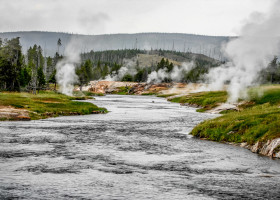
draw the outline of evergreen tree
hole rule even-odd
[[[138,71],[134,77],[134,81],[139,82],[143,81],[144,75],[144,70],[140,70],[142,69],[138,70]]]
[[[49,83],[53,83],[54,85],[54,89],[56,92],[56,83],[57,85],[56,76],[56,69],[55,69],[50,76],[48,81]]]
[[[101,75],[103,79],[109,74],[109,69],[107,64],[105,64],[102,70],[102,74]]]
[[[121,81],[130,82],[134,81],[133,80],[133,79],[132,75],[128,74],[125,74]]]
[[[2,90],[19,91],[20,91],[20,80],[21,70],[23,66],[24,58],[22,54],[21,47],[19,39],[19,37],[9,40],[5,40],[3,44],[1,39],[0,56],[0,77],[1,75],[0,81],[0,85]]]
[[[43,76],[45,80],[45,76],[43,72],[44,62],[44,58],[42,54],[42,49],[39,45],[38,47],[36,44],[33,47],[33,48],[30,47],[27,53],[28,61],[28,67],[31,71],[31,89],[33,90],[33,94],[36,94],[37,87],[41,87],[43,85],[38,85],[39,83],[42,84],[42,78]],[[40,76],[41,80],[38,79]],[[43,71],[41,71],[39,72],[39,69]],[[37,72],[41,73],[43,74],[38,74],[39,73]]]
[[[31,75],[30,75],[31,73],[27,67],[25,67],[21,69],[20,79],[20,83],[21,87],[24,87],[28,85],[28,84],[31,80]]]
[[[62,44],[61,41],[60,37],[57,42],[57,49],[58,47],[57,52],[59,56],[59,49]]]
[[[41,90],[43,86],[44,87],[46,83],[45,76],[43,72],[43,68],[41,67],[39,67],[38,70],[37,74],[38,86],[38,91],[40,88]]]

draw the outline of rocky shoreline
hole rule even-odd
[[[274,158],[280,158],[280,138],[277,138],[273,140],[269,140],[265,143],[263,143],[259,141],[253,145],[248,145],[247,143],[243,143],[239,144],[239,146],[244,148],[248,149],[254,153],[258,153],[258,154]]]

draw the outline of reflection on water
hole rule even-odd
[[[107,108],[112,112],[102,115],[96,115],[61,117],[44,120],[25,122],[0,122],[0,199],[11,199],[15,198],[32,199],[173,199],[280,199],[280,162],[266,157],[262,157],[238,147],[196,139],[187,134],[196,124],[204,120],[215,116],[206,114],[196,113],[194,109],[181,106],[156,97],[126,96],[109,95],[104,97],[98,97],[93,103]]]

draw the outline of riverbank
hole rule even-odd
[[[13,92],[0,92],[0,121],[13,120],[34,120],[47,118],[52,117],[74,115],[82,115],[96,113],[105,113],[108,111],[104,108],[100,108],[95,105],[91,103],[86,102],[72,101],[75,100],[85,100],[90,97],[83,96],[71,97],[61,94],[49,91],[42,91],[35,95],[28,93],[23,92],[19,93]]]
[[[91,84],[87,89],[94,93],[99,92],[103,94],[109,93],[109,94],[132,95],[154,95],[166,98],[170,101],[178,103],[185,106],[196,107],[198,112],[204,112],[223,115],[219,117],[211,120],[205,121],[194,128],[190,134],[200,138],[214,141],[228,143],[244,147],[254,152],[267,156],[280,158],[280,107],[280,85],[266,85],[249,89],[249,100],[241,100],[234,104],[227,103],[228,95],[226,91],[196,92],[200,88],[207,87],[207,85],[199,84],[167,83],[154,84],[118,82],[110,81],[98,81]]]
[[[264,86],[257,88],[253,88],[249,90],[250,100],[248,101],[241,101],[238,103],[231,106],[224,106],[226,101],[227,95],[225,91],[211,92],[206,92],[196,93],[174,98],[170,97],[168,101],[181,103],[183,105],[195,106],[199,107],[198,111],[203,112],[210,112],[220,109],[216,109],[223,106],[226,108],[220,110],[223,115],[217,118],[205,121],[201,123],[192,130],[191,134],[199,138],[236,145],[249,149],[253,152],[267,156],[280,158],[280,86],[275,85],[273,86],[269,86]],[[262,96],[258,95],[259,91],[262,91]]]

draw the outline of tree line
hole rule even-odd
[[[21,45],[20,44],[20,39],[18,36],[17,38],[7,39],[4,40],[0,39],[0,90],[3,91],[23,91],[21,90],[32,92],[36,95],[36,91],[43,89],[46,89],[49,83],[56,83],[55,76],[56,72],[55,67],[56,63],[63,57],[57,53],[52,57],[47,57],[43,56],[43,51],[41,46],[34,45],[27,50],[26,55],[23,54]]]
[[[27,50],[26,54],[23,54],[19,36],[16,38],[0,40],[0,91],[27,91],[35,93],[39,90],[47,89],[51,83],[56,84],[56,64],[64,57],[59,54],[59,49],[62,44],[60,39],[58,39],[57,46],[57,51],[53,57],[43,55],[43,49],[39,46],[35,44]],[[210,68],[220,66],[218,62],[202,55],[196,56],[194,59],[194,54],[177,52],[171,51],[155,50],[148,52],[136,49],[114,50],[98,52],[92,52],[81,54],[83,62],[76,67],[76,73],[80,79],[78,84],[82,85],[86,84],[90,81],[104,79],[108,76],[114,76],[119,74],[121,69],[124,64],[124,59],[134,58],[139,54],[145,53],[154,54],[166,57],[172,58],[172,60],[188,59],[194,61],[195,65],[190,71],[184,73],[180,82],[196,82],[203,81],[204,74],[208,73]],[[134,73],[127,73],[123,75],[119,81],[128,81],[143,82],[147,81],[149,74],[153,72],[163,69],[169,74],[173,69],[175,65],[166,58],[162,58],[158,63],[151,64],[151,66],[139,66],[138,60],[135,62]],[[261,72],[259,79],[262,83],[280,83],[280,64],[276,56],[266,69]],[[165,78],[163,82],[171,82],[171,78]]]

